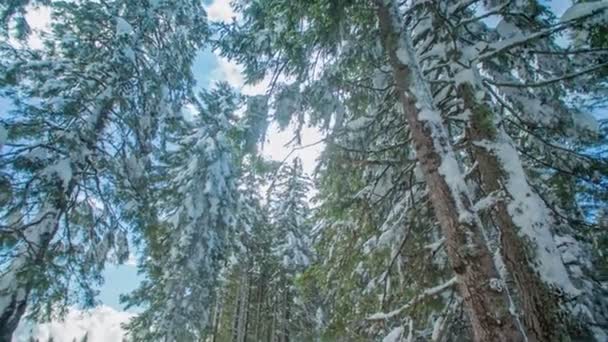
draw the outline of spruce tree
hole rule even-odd
[[[307,176],[303,173],[302,164],[300,158],[294,158],[291,164],[286,164],[280,169],[272,186],[269,202],[270,221],[274,225],[273,252],[279,264],[278,281],[275,294],[276,324],[275,332],[277,341],[288,341],[304,337],[298,335],[307,333],[307,313],[302,311],[301,301],[294,282],[296,278],[313,261],[309,245],[310,228],[310,210],[308,206],[307,199],[311,184]]]
[[[130,322],[128,328],[134,341],[160,340],[171,341],[199,341],[207,335],[211,317],[210,309],[214,299],[218,278],[223,262],[229,254],[230,241],[235,235],[238,198],[236,185],[237,167],[234,141],[231,137],[234,126],[234,113],[238,104],[234,93],[224,84],[219,84],[217,89],[202,93],[192,122],[182,122],[184,132],[178,132],[175,146],[166,157],[168,175],[164,197],[158,215],[166,218],[153,225],[146,227],[146,261],[142,265],[147,278],[133,294],[126,298],[128,305],[141,305],[146,309]]]

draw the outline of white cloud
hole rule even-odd
[[[208,18],[213,21],[221,21],[230,22],[235,17],[235,13],[230,5],[230,0],[214,0],[213,3],[206,8]]]
[[[71,309],[63,321],[54,321],[36,325],[26,322],[22,322],[15,333],[12,342],[27,342],[31,336],[42,341],[47,341],[52,337],[55,342],[65,342],[80,341],[88,332],[88,342],[97,342],[122,341],[125,333],[120,324],[126,323],[134,314],[122,311],[118,311],[106,306],[100,306],[87,311],[83,311],[75,309]]]
[[[222,57],[216,57],[217,63],[217,68],[212,71],[212,79],[216,80],[225,81],[235,88],[241,88],[244,84],[244,78],[242,74],[242,68],[236,64]]]
[[[128,266],[132,266],[133,267],[137,266],[137,260],[134,254],[134,253],[130,252],[128,257],[124,264],[124,265]]]
[[[272,124],[269,128],[266,141],[263,150],[263,154],[268,158],[281,161],[288,155],[291,156],[285,161],[287,162],[296,157],[300,157],[303,163],[304,171],[311,174],[316,166],[316,161],[325,145],[321,143],[291,152],[296,146],[294,145],[284,146],[294,138],[294,129],[293,125],[282,132],[276,124]],[[223,57],[216,56],[217,66],[211,73],[211,79],[217,81],[225,81],[245,95],[255,95],[264,94],[267,90],[271,81],[272,75],[267,76],[264,80],[253,85],[245,84],[245,80],[243,74],[243,68],[235,63]],[[215,0],[207,9],[208,16],[211,20],[231,22],[234,18],[239,19],[230,6],[230,0]],[[319,130],[313,127],[305,127],[302,131],[302,145],[314,144],[323,138]],[[285,78],[279,77],[278,82],[286,82]]]
[[[317,164],[317,160],[326,145],[320,142],[324,137],[316,127],[302,127],[301,136],[303,149],[294,144],[286,146],[289,142],[293,140],[295,128],[293,124],[282,132],[276,124],[272,124],[269,128],[267,136],[267,140],[264,145],[262,153],[266,157],[273,160],[282,161],[290,154],[285,163],[289,163],[293,158],[298,157],[302,160],[302,164],[304,171],[311,176]]]
[[[304,171],[310,175],[316,166],[318,158],[324,147],[323,143],[315,144],[324,137],[317,128],[311,127],[304,127],[301,132],[302,146],[313,144],[315,145],[292,151],[297,145],[286,146],[289,142],[293,140],[295,128],[293,124],[282,132],[276,124],[272,124],[269,128],[266,141],[263,147],[263,155],[273,160],[282,161],[289,155],[286,162],[290,162],[293,158],[298,157],[302,160]],[[216,57],[217,63],[217,67],[212,72],[212,79],[220,81],[225,81],[245,95],[255,95],[264,94],[267,90],[271,81],[272,76],[267,76],[263,81],[253,85],[246,85],[242,72],[242,67],[222,57]],[[278,77],[280,82],[286,81],[283,77]]]
[[[26,20],[32,29],[32,33],[28,39],[28,43],[32,48],[39,49],[43,47],[42,42],[40,34],[43,32],[48,31],[50,28],[51,13],[49,7],[45,6],[40,6],[38,7],[30,7],[27,9]]]
[[[212,72],[212,80],[222,81],[226,81],[233,87],[239,90],[241,94],[250,95],[259,95],[265,93],[270,82],[270,75],[263,80],[255,84],[245,84],[245,80],[242,72],[243,68],[239,65],[222,57],[216,56],[216,58],[218,65]]]

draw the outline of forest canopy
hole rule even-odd
[[[126,341],[202,342],[293,341],[608,341],[608,0],[555,1],[566,9],[558,15],[545,0],[231,0],[232,21],[214,21],[208,15],[209,4],[199,0],[11,0],[0,3],[0,178],[0,341],[11,341],[20,322],[62,319],[72,306],[95,307],[104,269],[134,257],[143,280],[137,289],[120,297],[125,307],[138,309],[124,326]],[[254,96],[221,81],[204,88],[197,86],[192,68],[200,51],[210,51],[240,68],[246,84],[262,89]],[[312,174],[306,174],[303,160],[291,153],[282,160],[271,160],[261,152],[275,126],[290,133],[292,153],[320,144],[323,148]],[[42,7],[51,14],[45,30],[34,30],[27,14]],[[302,137],[313,128],[323,139],[307,146]]]

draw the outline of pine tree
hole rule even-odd
[[[300,281],[303,271],[312,258],[308,243],[310,209],[308,209],[307,194],[310,184],[303,172],[299,158],[277,170],[277,163],[249,157],[246,165],[252,170],[243,174],[241,190],[244,198],[248,198],[239,211],[239,226],[247,229],[241,237],[242,246],[233,256],[227,267],[226,278],[222,281],[220,293],[221,301],[217,307],[222,307],[213,340],[218,341],[261,341],[313,340],[319,335],[315,330],[314,314],[318,304],[316,294],[306,293],[308,287]],[[271,181],[269,201],[264,204],[257,193],[266,185],[269,177]]]
[[[265,183],[266,163],[261,159],[255,156],[248,156],[243,162],[243,172],[240,178],[239,191],[241,195],[238,213],[239,217],[238,224],[239,237],[237,248],[233,250],[228,264],[224,270],[225,275],[219,285],[216,306],[217,310],[213,336],[213,341],[246,341],[251,336],[256,336],[265,320],[262,316],[261,308],[264,303],[261,293],[267,285],[269,272],[270,239],[266,208],[262,204],[260,193],[261,186]]]

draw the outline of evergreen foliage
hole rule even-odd
[[[608,230],[608,128],[606,124],[608,59],[608,3],[604,0],[579,0],[557,18],[544,1],[352,0],[236,0],[231,4],[239,17],[232,22],[208,24],[202,2],[196,0],[16,1],[0,5],[0,94],[11,106],[0,118],[0,339],[8,341],[26,310],[33,319],[50,319],[75,303],[94,306],[103,268],[110,262],[122,263],[137,249],[138,269],[145,279],[137,290],[122,297],[125,305],[143,310],[126,325],[129,341],[287,342],[292,341],[604,341],[608,336]],[[271,122],[283,129],[295,127],[293,143],[301,143],[304,126],[314,126],[325,135],[325,147],[312,179],[304,173],[300,158],[268,161],[260,153]],[[248,84],[271,80],[264,95],[244,96],[222,82],[195,95],[191,66],[198,50],[209,47],[241,67]],[[49,32],[33,33],[25,15],[32,6],[44,6],[52,12]],[[42,41],[40,48],[27,45],[34,33]]]

